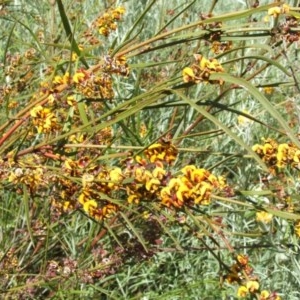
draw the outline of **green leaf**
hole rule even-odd
[[[288,70],[275,60],[272,59],[265,56],[256,55],[252,55],[250,56],[245,56],[236,58],[229,60],[225,61],[227,62],[221,63],[224,65],[229,64],[236,61],[250,59],[262,60],[267,62],[271,65],[272,65],[276,67],[288,76],[289,76],[290,78],[291,74]]]
[[[193,101],[191,100],[180,92],[173,90],[172,91],[173,93],[177,95],[197,111],[200,113],[209,120],[213,122],[215,125],[219,127],[227,134],[247,151],[259,164],[263,169],[263,170],[267,172],[269,171],[266,165],[251,148],[246,144],[234,133],[225,125],[218,120],[218,119],[208,112],[203,108],[195,103],[199,100],[195,100]]]
[[[257,99],[270,115],[274,117],[274,118],[285,132],[287,135],[295,145],[300,148],[300,142],[291,129],[288,124],[281,115],[264,95],[258,91],[259,90],[250,83],[244,79],[232,76],[226,73],[214,73],[210,75],[210,79],[212,80],[216,80],[221,79],[227,82],[238,85],[242,87],[246,90],[256,99]]]
[[[81,54],[81,52],[78,46],[73,33],[70,25],[69,20],[65,11],[64,6],[61,0],[56,0],[56,1],[61,19],[63,24],[66,35],[71,45],[71,49],[78,55],[80,61],[88,68],[89,66],[85,59]]]

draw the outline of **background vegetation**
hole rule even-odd
[[[203,0],[199,1],[161,0],[96,1],[90,0],[57,1],[6,0],[0,4],[1,39],[0,154],[1,196],[0,207],[0,290],[2,299],[237,299],[299,299],[299,238],[300,234],[299,181],[300,143],[298,138],[299,110],[298,41],[299,0],[282,2],[246,0],[232,1]]]

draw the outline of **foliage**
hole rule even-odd
[[[300,234],[299,181],[300,143],[298,137],[299,85],[297,71],[297,46],[300,38],[298,25],[300,4],[295,0],[288,3],[268,1],[180,1],[151,0],[118,2],[85,0],[71,1],[52,0],[38,2],[21,0],[1,2],[0,20],[3,31],[1,41],[1,86],[0,157],[1,191],[0,278],[2,299],[228,299],[299,299],[299,240]]]

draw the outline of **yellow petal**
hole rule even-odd
[[[182,76],[187,76],[187,75],[191,77],[192,78],[196,77],[195,76],[194,72],[191,68],[187,67],[185,69],[184,67],[182,74],[184,75]]]

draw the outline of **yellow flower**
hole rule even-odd
[[[160,196],[163,202],[167,199],[169,199],[171,196],[171,190],[169,186],[162,188],[160,192]]]
[[[210,204],[211,195],[212,187],[209,183],[205,182],[203,182],[202,181],[201,186],[198,190],[198,192],[199,196],[195,199],[195,204],[208,205]]]
[[[280,7],[277,6],[277,7],[270,8],[268,11],[268,15],[272,16],[277,17],[280,15],[281,11]]]
[[[167,171],[161,167],[156,167],[152,172],[153,177],[159,179],[159,180],[164,179],[162,178],[166,175]]]
[[[77,84],[81,82],[85,79],[86,75],[85,73],[81,72],[76,72],[73,77],[73,82],[77,83]]]
[[[289,5],[285,4],[283,4],[281,8],[278,6],[271,8],[268,10],[268,15],[273,16],[276,18],[277,17],[281,14],[285,14],[289,13],[290,9]]]
[[[270,154],[274,152],[274,148],[273,148],[272,144],[268,143],[265,143],[263,147],[263,152],[266,156],[266,154]]]
[[[50,94],[47,98],[48,102],[50,105],[54,103],[55,101],[55,96],[54,98],[53,94]]]
[[[191,178],[192,182],[194,182],[198,183],[206,179],[210,176],[210,172],[205,169],[201,168],[199,169],[195,169],[193,173],[192,171]]]
[[[189,82],[194,80],[195,79],[195,75],[193,70],[191,68],[187,67],[185,68],[184,68],[182,72],[183,80],[185,82]]]
[[[120,6],[118,7],[117,7],[113,10],[116,12],[120,14],[124,14],[126,10],[125,9],[125,8]]]
[[[118,7],[114,9],[110,9],[101,16],[97,18],[98,19],[94,22],[97,24],[99,33],[102,35],[107,36],[110,34],[111,30],[115,30],[117,26],[115,22],[115,21],[119,21],[124,13],[125,13],[125,8],[123,7]]]
[[[77,162],[76,162],[72,160],[67,158],[64,163],[64,164],[63,168],[71,171],[72,170],[76,169],[78,166]]]
[[[238,256],[237,254],[237,260],[239,263],[240,264],[243,266],[246,266],[247,265],[249,261],[249,257],[246,255],[239,254]]]
[[[106,27],[103,26],[101,27],[100,27],[98,31],[100,32],[98,33],[104,36],[108,36],[109,34],[109,29],[105,26]]]
[[[43,108],[42,106],[38,106],[34,107],[30,112],[30,115],[33,117],[37,117],[40,112]]]
[[[247,282],[246,285],[248,291],[252,293],[253,293],[259,290],[259,283],[256,281],[251,280]]]
[[[63,82],[63,80],[61,76],[60,75],[56,75],[53,80],[52,82],[55,84],[62,84]]]
[[[49,108],[43,108],[42,106],[38,106],[33,108],[30,112],[30,114],[33,119],[32,121],[35,126],[37,129],[38,133],[48,133],[55,130],[59,128],[56,117],[55,116],[51,111]]]
[[[146,149],[150,150],[154,149],[158,149],[162,147],[163,146],[159,143],[156,143],[151,145]]]
[[[299,163],[300,161],[299,157],[300,159],[300,150],[296,150],[293,157],[293,161],[297,163]]]
[[[58,75],[57,74],[54,78],[52,82],[55,84],[67,84],[69,82],[70,76],[69,72],[67,72],[62,76]]]
[[[136,194],[131,194],[133,195],[129,195],[127,199],[128,203],[132,204],[131,203],[139,204],[141,196],[142,195]]]
[[[262,154],[263,152],[263,146],[259,144],[254,144],[256,145],[252,146],[252,150],[258,154]]]
[[[156,143],[149,146],[144,152],[148,159],[153,163],[157,163],[163,161],[168,162],[166,163],[171,164],[176,158],[178,152],[174,145],[173,145],[169,142],[164,142],[160,143]]]
[[[78,59],[78,55],[74,52],[72,52],[71,59],[72,62],[76,61]]]
[[[206,64],[207,68],[208,68],[213,71],[220,72],[224,72],[224,70],[220,63],[215,59],[210,59]]]
[[[285,143],[284,144],[280,144],[278,147],[276,158],[277,158],[277,166],[280,167],[284,167],[285,164],[288,158],[287,156],[288,154],[289,149],[289,145]]]
[[[135,169],[135,173],[134,175],[136,180],[140,182],[142,182],[144,179],[145,168],[143,167],[139,167]]]
[[[112,204],[108,204],[104,206],[102,210],[102,214],[104,218],[108,218],[110,217],[117,211],[118,207],[116,205]]]
[[[78,202],[83,205],[84,205],[85,202],[87,202],[87,196],[84,192],[80,194],[78,198]]]
[[[63,207],[62,208],[64,212],[66,212],[71,208],[72,208],[71,202],[69,201],[64,201],[63,203]]]
[[[267,290],[262,290],[264,291],[261,291],[259,298],[259,300],[267,300],[269,298],[270,294]]]
[[[186,165],[185,167],[181,169],[181,171],[183,174],[189,178],[190,178],[192,173],[196,168],[196,166],[194,165]]]
[[[200,61],[199,62],[200,69],[203,70],[206,68],[209,63],[209,60],[203,56],[201,55],[195,55],[196,60]]]
[[[143,218],[147,220],[148,219],[149,219],[151,215],[149,211],[144,211],[142,214]]]
[[[69,95],[71,96],[67,96],[67,101],[68,105],[73,106],[77,103],[76,99],[75,99],[74,95]]]
[[[178,191],[177,189],[176,195],[177,199],[178,199],[182,202],[189,197],[189,193],[190,189],[187,186],[180,182],[180,183],[178,187]]]
[[[115,167],[117,168],[112,169],[110,172],[110,178],[113,182],[118,183],[122,181],[123,177],[121,168]]]
[[[272,221],[273,215],[269,213],[264,211],[261,211],[256,213],[256,220],[257,222],[261,222],[266,224],[271,222]]]
[[[247,287],[243,286],[240,286],[237,292],[237,296],[241,298],[243,298],[247,296],[248,295],[248,291]]]
[[[158,190],[160,183],[160,181],[158,179],[154,178],[151,179],[147,181],[145,187],[147,188],[145,189],[151,192],[156,192],[154,191]]]

